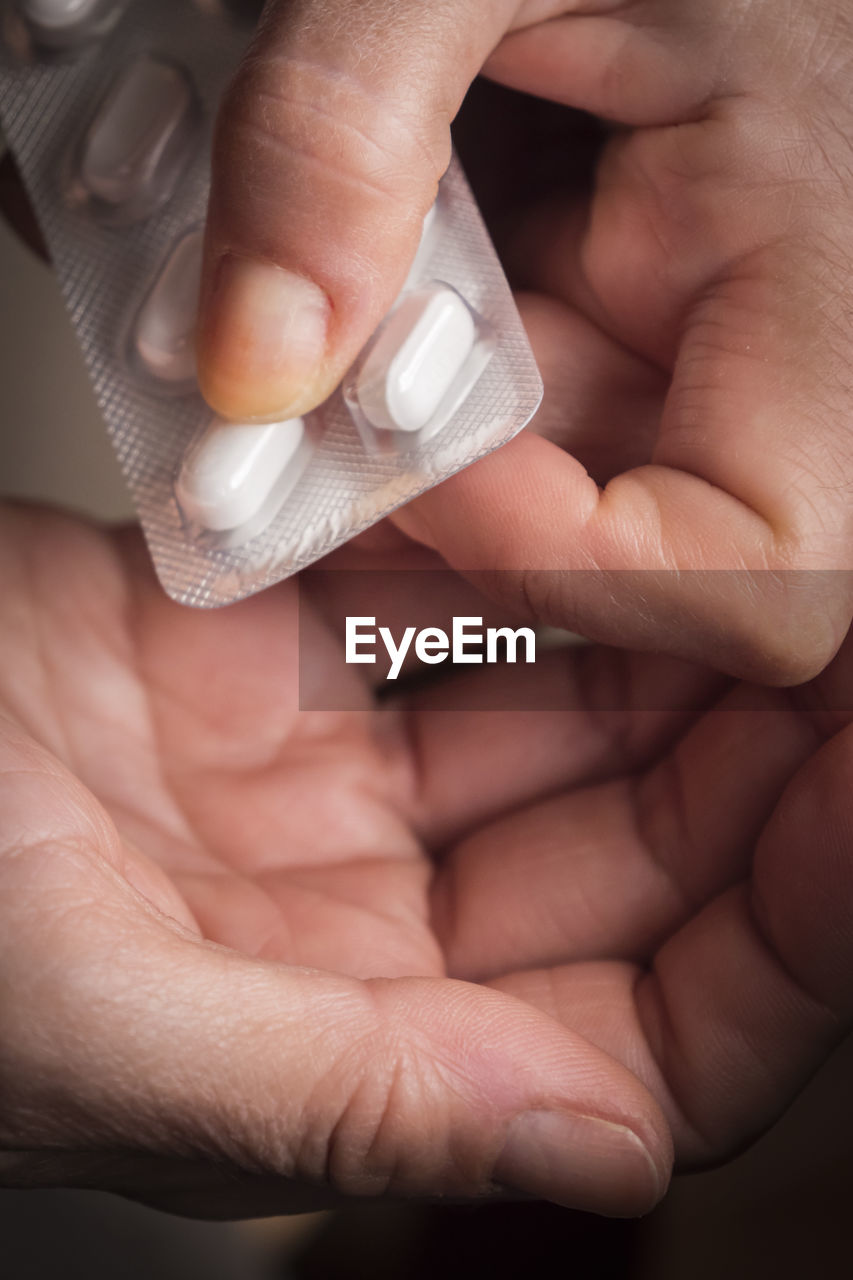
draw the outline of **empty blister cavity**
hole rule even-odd
[[[490,332],[457,291],[444,283],[436,282],[403,294],[348,378],[344,390],[344,398],[368,448],[408,448],[425,442],[445,427],[472,390],[487,365],[493,349]]]
[[[169,199],[194,153],[200,114],[196,95],[188,74],[177,64],[145,54],[130,64],[112,83],[97,110],[82,141],[72,184],[72,196],[84,200],[98,219],[115,223],[128,223],[147,217]]]
[[[132,364],[142,373],[153,379],[162,387],[178,391],[192,389],[195,385],[196,366],[195,353],[195,335],[202,262],[203,230],[196,229],[183,236],[169,255],[139,311],[133,327],[130,355]]]
[[[238,546],[260,533],[275,516],[303,473],[314,450],[314,432],[309,432],[303,419],[298,418],[269,423],[231,422],[216,418],[208,424],[190,445],[183,460],[175,485],[175,495],[185,521],[200,536],[224,546]]]
[[[18,0],[17,9],[34,43],[45,50],[61,50],[85,43],[104,34],[114,23],[123,7],[124,0]]]

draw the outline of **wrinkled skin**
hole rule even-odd
[[[276,0],[222,107],[216,138],[201,321],[200,377],[212,405],[229,415],[301,412],[326,397],[397,295],[450,150],[450,122],[479,70],[505,85],[592,113],[614,125],[586,192],[567,189],[578,151],[571,136],[560,149],[552,116],[544,130],[521,101],[516,124],[486,117],[481,140],[507,186],[517,177],[514,236],[505,245],[508,263],[526,291],[521,307],[545,381],[545,403],[535,430],[406,507],[400,523],[462,570],[502,570],[493,591],[514,606],[524,599],[539,618],[604,641],[669,651],[751,679],[791,685],[817,674],[837,651],[853,616],[853,577],[826,584],[823,571],[853,570],[852,337],[848,301],[853,283],[853,119],[849,90],[853,53],[853,20],[845,0],[397,0]],[[654,597],[625,577],[611,595],[575,569],[669,571]],[[687,570],[755,570],[753,589],[743,592],[734,576],[714,591]],[[779,575],[810,573],[795,591],[778,590]],[[557,189],[549,194],[526,179],[548,170]],[[563,570],[560,588],[540,572]]]
[[[402,512],[403,527],[463,570],[505,570],[485,580],[498,598],[632,651],[594,649],[541,662],[536,676],[578,712],[430,713],[428,693],[391,709],[339,713],[297,711],[294,586],[214,615],[191,614],[163,599],[134,533],[107,534],[47,513],[7,511],[2,534],[0,936],[0,1176],[5,1184],[106,1186],[187,1212],[240,1214],[313,1207],[343,1195],[489,1195],[505,1188],[604,1213],[641,1213],[662,1194],[670,1169],[723,1160],[771,1122],[848,1027],[853,1003],[850,574],[851,520],[850,377],[850,20],[843,0],[611,0],[387,4],[387,0],[301,0],[275,4],[223,107],[215,153],[199,358],[205,392],[225,412],[297,411],[324,397],[397,294],[448,155],[450,120],[475,73],[594,112],[621,125],[603,148],[591,196],[558,194],[517,214],[508,257],[530,292],[521,303],[547,388],[536,429]],[[222,289],[221,260],[228,256],[290,272],[312,323],[268,324],[279,305],[266,288]],[[305,618],[320,679],[337,647],[320,590]],[[789,693],[730,683],[709,668],[788,685],[824,673]],[[259,330],[303,335],[284,351],[255,343]],[[604,583],[584,568],[640,571]],[[698,660],[700,667],[638,652],[657,649]],[[750,569],[716,578],[684,570]]]
[[[501,1185],[607,1213],[642,1212],[662,1193],[670,1169],[722,1160],[774,1120],[845,1030],[853,1007],[853,866],[850,862],[853,652],[849,645],[817,683],[789,693],[741,685],[676,660],[589,649],[543,657],[536,675],[568,711],[430,712],[430,694],[374,712],[368,687],[355,686],[363,712],[298,712],[294,584],[210,615],[181,608],[161,595],[136,532],[106,533],[56,514],[13,508],[3,513],[0,666],[2,741],[0,864],[0,1174],[5,1185],[103,1185],[185,1212],[240,1214],[315,1207],[345,1194],[486,1195]],[[303,632],[321,675],[338,648],[321,585],[304,607]],[[513,1115],[534,1109],[535,1156],[500,1154]],[[384,551],[349,552],[349,564],[404,561],[389,532]],[[562,1141],[548,1148],[540,1122],[546,1109],[563,1117]]]

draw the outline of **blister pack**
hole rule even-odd
[[[170,596],[189,605],[217,607],[253,593],[310,564],[412,498],[506,442],[528,422],[542,398],[541,382],[514,301],[459,164],[451,162],[402,293],[333,396],[303,420],[231,423],[216,419],[197,391],[194,368],[194,330],[209,172],[210,129],[218,101],[252,31],[223,0],[7,0],[3,16],[0,116],[43,231],[115,450],[132,493],[160,579]]]

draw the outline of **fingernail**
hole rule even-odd
[[[494,1179],[503,1186],[572,1208],[619,1216],[635,1216],[649,1211],[660,1200],[665,1183],[644,1144],[630,1129],[595,1117],[543,1110],[524,1113],[514,1118],[509,1127],[504,1147],[493,1171]]]
[[[321,374],[326,348],[330,311],[329,299],[320,288],[306,278],[266,262],[227,255],[220,261],[199,322],[199,378],[203,392],[217,412],[232,418],[249,417],[294,416],[303,411]]]

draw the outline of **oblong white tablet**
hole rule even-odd
[[[365,361],[356,380],[355,393],[360,410],[373,427],[381,430],[415,433],[427,425],[465,367],[475,346],[477,335],[474,317],[460,295],[447,286],[436,284],[405,295],[387,321]]]
[[[90,125],[84,140],[80,162],[80,181],[90,195],[110,206],[150,207],[170,195],[179,173],[186,161],[196,113],[196,100],[188,75],[178,65],[147,55],[139,57],[114,81]]]
[[[139,362],[152,377],[169,384],[191,383],[195,376],[195,331],[201,273],[203,233],[199,228],[182,237],[168,258],[139,312],[134,329],[134,349]]]
[[[301,418],[269,423],[233,422],[216,419],[189,448],[176,483],[176,496],[185,517],[193,523],[213,532],[231,531],[253,522],[300,455],[304,456],[305,428]]]

